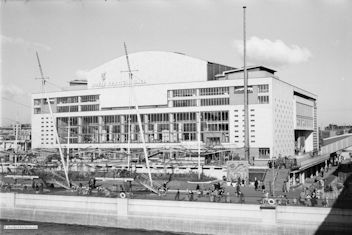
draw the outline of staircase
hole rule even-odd
[[[265,176],[264,181],[265,186],[267,190],[271,190],[269,189],[272,187],[272,183],[274,180],[274,191],[282,193],[283,186],[285,181],[287,180],[290,169],[268,169]]]
[[[275,179],[274,191],[277,192],[281,192],[282,194],[283,190],[282,191],[284,183],[288,178],[288,175],[290,171],[289,169],[277,169],[277,175]]]
[[[162,184],[156,183],[154,180],[152,186],[150,183],[149,176],[145,174],[140,174],[136,176],[135,182],[136,182],[140,184],[149,190],[159,195],[160,197],[160,193],[159,189],[163,188]]]
[[[268,169],[266,172],[264,179],[264,182],[263,182],[265,186],[266,191],[270,191],[270,190],[272,183],[276,177],[277,172],[276,171],[278,170],[272,169]]]

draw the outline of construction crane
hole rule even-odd
[[[56,123],[54,119],[52,110],[51,103],[45,89],[46,80],[50,78],[44,76],[44,75],[40,61],[38,52],[36,52],[36,55],[40,72],[41,77],[35,79],[41,79],[42,81],[42,91],[47,101],[51,117],[54,127],[54,133],[56,140],[58,144],[59,151],[61,160],[63,167],[68,187],[70,186],[70,181],[68,175],[68,165],[66,168],[65,163],[64,156],[62,150],[59,137],[57,131]],[[69,164],[67,161],[67,165]]]
[[[143,130],[142,125],[140,114],[138,106],[138,102],[135,95],[134,96],[133,85],[133,74],[131,70],[130,63],[127,50],[127,46],[125,42],[124,41],[124,46],[126,59],[129,75],[131,89],[131,93],[132,97],[134,100],[137,117],[140,133],[141,138],[142,142],[145,159],[146,163],[146,167],[147,167],[150,184],[152,187],[153,183],[149,164],[148,153],[146,147],[145,139]]]

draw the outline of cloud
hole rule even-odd
[[[17,97],[25,96],[29,95],[28,93],[21,88],[16,85],[12,84],[7,84],[9,85],[1,85],[0,87],[1,91],[1,95],[6,98],[11,99]]]
[[[80,79],[87,79],[88,71],[84,70],[77,70],[76,72],[76,76]]]
[[[35,42],[26,41],[25,39],[21,38],[14,38],[2,35],[0,35],[2,44],[11,44],[23,46],[23,47],[28,48],[43,49],[47,51],[50,51],[51,49],[51,47],[47,45],[41,43]]]
[[[288,45],[280,40],[272,41],[268,39],[261,39],[257,37],[251,37],[247,42],[247,57],[249,61],[253,63],[266,65],[279,66],[290,64],[295,64],[305,62],[309,60],[312,55],[310,51],[306,48],[302,48],[296,45]],[[243,56],[243,41],[235,40],[234,45],[238,52]]]

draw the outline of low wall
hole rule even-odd
[[[259,205],[236,204],[181,201],[150,200],[67,196],[6,193],[0,193],[0,219],[7,219],[31,221],[111,227],[154,230],[189,233],[216,234],[232,234],[237,233],[256,234],[266,232],[276,234],[288,233],[293,234],[313,234],[323,222],[328,220],[329,226],[340,227],[346,231],[351,230],[352,210],[332,210],[328,208],[294,207],[278,207],[274,209],[261,209]]]

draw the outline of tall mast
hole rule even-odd
[[[246,62],[246,6],[243,6],[243,52],[244,56],[243,57],[244,67],[243,71],[244,75],[244,111],[245,141],[244,151],[245,153],[245,158],[248,162],[248,163],[252,162],[250,160],[249,137],[248,108],[248,78]]]
[[[58,144],[59,151],[61,160],[63,167],[66,179],[68,186],[70,185],[70,180],[69,182],[67,167],[66,169],[64,157],[61,146],[59,138],[57,131],[56,122],[55,122],[52,110],[50,101],[48,96],[45,90],[45,86],[46,80],[49,78],[44,76],[38,53],[37,51],[36,53],[37,59],[41,77],[35,79],[41,79],[42,81],[42,91],[45,96],[45,98],[47,101],[51,117],[54,127],[54,133],[56,140]]]
[[[128,116],[128,140],[127,159],[127,166],[129,171],[130,169],[131,152],[130,148],[131,150],[131,108],[132,104],[131,100],[132,92],[132,83],[133,75],[131,71],[130,66],[127,49],[126,43],[124,41],[124,48],[127,62],[129,77],[129,108],[128,106],[129,111]]]
[[[141,138],[142,142],[145,159],[148,172],[150,183],[152,186],[152,180],[150,168],[149,163],[148,154],[147,152],[145,140],[144,133],[142,126],[142,124],[139,111],[137,98],[136,97],[134,94],[133,86],[132,82],[133,76],[132,71],[130,65],[127,49],[126,43],[124,43],[124,46],[126,58],[128,69],[130,79],[131,83],[131,93],[135,103],[136,113],[137,113],[137,117],[140,133]]]

